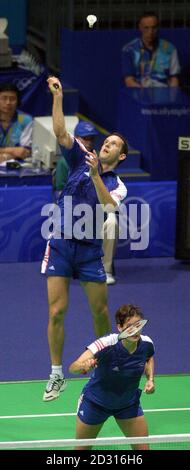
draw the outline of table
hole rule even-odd
[[[5,187],[30,186],[39,186],[37,185],[43,186],[52,184],[52,175],[50,170],[44,170],[28,168],[21,168],[17,170],[8,170],[4,167],[0,166],[0,187]]]

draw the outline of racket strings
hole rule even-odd
[[[132,325],[130,325],[118,334],[118,341],[120,341],[129,337],[133,336],[139,332],[140,331],[141,331],[148,321],[147,319],[143,319],[139,320]],[[101,357],[97,357],[98,361],[97,365],[101,364],[105,359],[112,351],[115,345],[114,343],[114,345],[110,345],[105,347],[106,350],[102,349],[103,353]]]
[[[123,331],[122,330],[118,337],[118,340],[121,340],[132,336],[136,334],[142,330],[142,329],[146,324],[148,320],[144,319],[140,320],[139,320],[132,325],[127,326]]]

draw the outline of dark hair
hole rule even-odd
[[[123,143],[122,142],[122,146],[121,150],[123,154],[124,153],[127,157],[128,151],[128,144],[126,139],[121,134],[117,132],[114,132],[110,134],[109,135],[108,137],[113,135],[117,136],[121,139]]]
[[[159,23],[159,18],[158,14],[152,11],[146,11],[148,12],[144,12],[140,17],[138,20],[138,27],[142,19],[151,17],[155,17],[157,19],[158,25]]]
[[[0,93],[5,92],[15,92],[15,93],[17,97],[17,103],[20,104],[20,92],[16,85],[13,83],[0,83]]]
[[[126,319],[131,318],[137,315],[141,317],[139,318],[143,318],[143,314],[140,309],[140,308],[131,304],[124,304],[117,310],[115,316],[117,326],[118,325],[123,326],[126,320]]]

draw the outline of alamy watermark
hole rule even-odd
[[[41,215],[46,217],[46,220],[42,223],[41,230],[42,237],[47,240],[52,237],[56,239],[66,239],[89,240],[96,239],[101,240],[106,236],[107,239],[115,239],[116,231],[117,230],[119,240],[122,240],[122,245],[130,244],[130,250],[145,250],[149,244],[149,231],[151,215],[150,207],[143,198],[128,198],[127,204],[122,203],[117,209],[111,204],[105,206],[101,204],[96,204],[95,212],[89,204],[82,203],[78,204],[73,207],[72,200],[72,196],[64,196],[64,204],[62,209],[56,204],[47,204],[42,207]],[[108,216],[106,222],[106,235],[104,230],[105,212]]]

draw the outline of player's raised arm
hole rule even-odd
[[[152,355],[147,361],[145,365],[145,373],[147,380],[144,388],[144,392],[148,393],[152,393],[155,391],[154,378],[154,358]]]
[[[54,77],[49,77],[47,81],[50,90],[53,95],[53,107],[52,111],[53,123],[53,127],[54,131],[59,143],[60,144],[69,149],[72,147],[73,143],[71,135],[68,132],[66,128],[65,122],[65,118],[64,116],[62,103],[63,99],[63,91],[62,86],[60,82],[57,78],[53,76]]]

